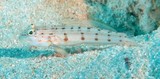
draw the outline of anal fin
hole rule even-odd
[[[60,47],[56,46],[55,49],[56,53],[53,55],[57,57],[62,57],[63,58],[69,55],[67,51]]]

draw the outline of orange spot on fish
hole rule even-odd
[[[85,38],[83,37],[81,37],[81,40],[85,40]]]
[[[51,39],[51,36],[48,36],[48,39]]]
[[[64,41],[68,41],[68,38],[66,37],[65,36]]]

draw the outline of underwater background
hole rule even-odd
[[[160,21],[160,0],[0,0],[0,79],[160,79],[160,27],[159,29]],[[64,58],[57,57],[53,57],[54,49],[50,49],[46,50],[42,49],[36,50],[31,50],[29,44],[25,41],[20,39],[22,33],[26,33],[28,28],[32,23],[38,27],[50,27],[54,25],[78,26],[85,27],[89,26],[96,27],[113,31],[121,32],[126,34],[139,45],[134,47],[120,46],[112,46],[102,50],[87,51],[83,53],[79,54],[74,54],[71,56]]]

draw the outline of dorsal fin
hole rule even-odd
[[[93,20],[90,20],[91,24],[94,24],[92,25],[101,29],[109,30],[115,32],[116,32],[116,30],[110,26],[100,21],[96,20],[97,21]]]

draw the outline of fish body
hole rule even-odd
[[[91,27],[63,27],[59,26],[61,27],[46,28],[40,29],[35,29],[29,36],[31,44],[35,46],[53,46],[51,45],[58,46],[70,46],[83,44],[90,45],[135,45],[135,43],[128,38],[126,37],[128,36],[122,33],[112,32],[108,30],[102,30],[97,28]]]
[[[43,48],[50,47],[54,47],[54,51],[56,52],[54,56],[63,57],[65,57],[69,55],[69,53],[78,53],[74,51],[72,52],[66,52],[69,50],[65,50],[65,46],[69,47],[72,46],[79,46],[83,44],[84,45],[89,46],[96,47],[100,45],[102,46],[103,45],[105,46],[110,45],[108,46],[115,45],[122,45],[133,46],[137,45],[136,43],[128,38],[126,34],[123,33],[119,33],[107,30],[103,30],[98,28],[92,27],[81,27],[63,26],[57,26],[50,28],[35,28],[33,25],[32,28],[27,34],[23,34],[23,32],[20,36],[20,40],[21,39],[23,38],[27,44],[31,45],[33,47],[45,47]],[[26,29],[25,32],[27,31]],[[80,52],[82,51],[77,51]]]

